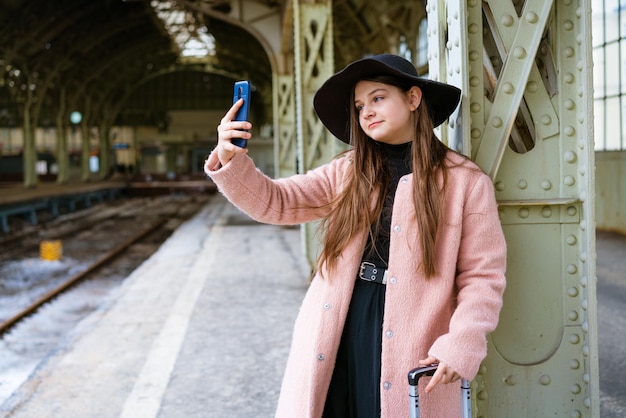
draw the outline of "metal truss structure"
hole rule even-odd
[[[594,168],[590,29],[591,13],[589,1],[558,1],[440,1],[428,2],[431,76],[460,86],[464,90],[463,103],[446,128],[445,135],[493,177],[508,245],[507,289],[500,325],[489,339],[489,355],[474,383],[477,416],[599,416],[598,360],[595,287]]]

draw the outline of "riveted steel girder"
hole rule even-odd
[[[306,3],[294,0],[294,53],[296,92],[296,127],[298,151],[298,173],[304,173],[311,169],[329,161],[338,151],[337,142],[318,119],[313,107],[313,96],[322,83],[334,73],[333,48],[332,15],[331,1],[327,0],[319,3]],[[312,266],[318,254],[318,244],[314,238],[317,224],[305,224],[302,229],[305,252]]]
[[[478,1],[441,0],[429,2],[429,18],[446,24],[430,32],[430,65],[432,77],[459,85],[464,92],[461,106],[442,130],[449,142],[472,158],[493,178],[508,249],[507,286],[499,325],[489,338],[489,354],[473,384],[477,416],[599,416],[597,309],[595,294],[595,254],[591,54],[590,34],[591,8],[589,1],[494,0]]]

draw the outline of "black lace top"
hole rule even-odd
[[[364,281],[357,277],[348,312],[326,401],[323,418],[378,418],[380,414],[380,381],[382,330],[385,301],[386,285]],[[389,163],[390,171],[390,186],[381,217],[381,227],[373,245],[370,238],[364,252],[363,260],[371,262],[386,269],[389,259],[390,228],[393,203],[397,186],[401,177],[411,172],[410,165],[410,143],[398,145],[379,144]]]
[[[411,143],[409,142],[404,144],[394,145],[381,143],[380,146],[386,157],[389,163],[390,173],[390,184],[383,211],[381,215],[381,227],[375,241],[375,248],[372,248],[372,240],[369,236],[365,249],[363,257],[363,261],[369,261],[380,267],[387,267],[389,258],[389,243],[390,237],[391,217],[395,194],[400,178],[405,175],[411,173],[410,155]]]

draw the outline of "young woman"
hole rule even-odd
[[[317,92],[313,103],[320,120],[338,138],[353,148],[333,161],[306,174],[275,180],[264,176],[246,155],[247,150],[232,145],[232,138],[250,139],[250,123],[231,121],[242,103],[236,103],[225,115],[218,128],[218,144],[205,163],[205,170],[231,202],[254,218],[264,223],[293,224],[322,219],[323,245],[314,276],[298,315],[276,417],[409,417],[407,371],[421,364],[440,363],[437,372],[424,388],[422,417],[460,416],[459,377],[473,379],[487,351],[487,336],[497,325],[505,283],[506,248],[491,181],[474,163],[443,146],[432,130],[450,116],[458,104],[461,92],[452,86],[420,78],[411,62],[395,55],[383,54],[356,61],[329,79]]]

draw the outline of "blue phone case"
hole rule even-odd
[[[235,116],[234,121],[248,121],[249,119],[250,102],[251,94],[251,83],[248,81],[239,81],[234,84],[233,104],[242,97],[244,100],[243,104]],[[247,148],[247,140],[242,138],[233,138],[232,143],[242,148]]]

